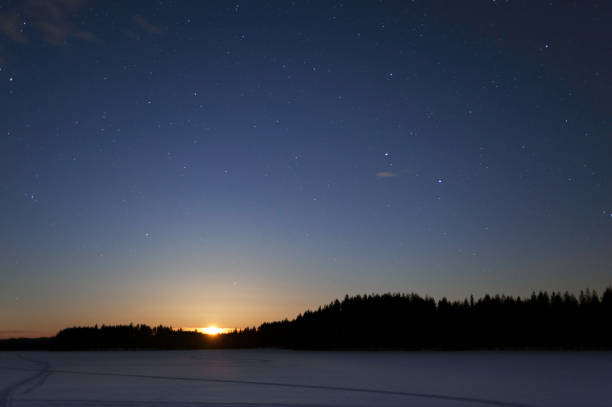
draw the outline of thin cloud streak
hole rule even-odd
[[[0,339],[16,338],[31,337],[40,337],[42,333],[41,331],[37,330],[0,330]]]
[[[150,22],[143,16],[141,15],[135,15],[132,19],[133,23],[136,25],[142,30],[150,34],[153,34],[158,35],[162,33],[161,29]]]
[[[402,170],[398,171],[380,171],[375,174],[379,178],[389,178],[398,177],[408,172],[408,170]]]

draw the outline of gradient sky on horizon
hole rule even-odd
[[[0,336],[44,336],[67,326],[134,322],[189,327],[208,326],[243,327],[293,316],[349,293],[409,292],[454,298],[491,293],[527,295],[533,290],[601,290],[612,283],[612,3],[607,1],[210,1],[115,2],[74,0],[0,1]]]

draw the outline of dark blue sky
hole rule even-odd
[[[0,2],[0,279],[0,325],[5,332],[46,333],[74,324],[141,322],[195,327],[213,324],[237,328],[293,315],[348,293],[407,291],[456,298],[487,292],[525,295],[538,289],[575,291],[588,287],[600,290],[612,283],[612,77],[612,5],[605,1],[474,1],[466,2],[416,1],[138,2],[61,0]]]

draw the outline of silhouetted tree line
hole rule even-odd
[[[199,349],[203,347],[207,338],[198,332],[178,330],[174,330],[170,327],[159,326],[155,327],[150,327],[146,325],[129,325],[91,327],[79,327],[64,329],[57,334],[53,341],[53,349],[99,349]]]
[[[438,300],[413,294],[358,295],[335,301],[314,311],[307,311],[292,320],[264,323],[257,328],[250,328],[213,336],[161,326],[151,328],[145,325],[79,327],[64,329],[52,338],[0,340],[0,349],[39,349],[62,350],[111,349],[190,349],[271,347],[301,349],[444,349],[451,350],[474,349],[612,349],[612,288],[608,288],[601,296],[590,290],[582,291],[579,296],[568,293],[534,293],[528,298],[486,295],[475,301],[473,297],[460,301]]]

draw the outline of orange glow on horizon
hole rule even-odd
[[[221,328],[214,326],[208,326],[210,327],[206,327],[196,328],[197,331],[208,335],[217,335],[219,334],[231,332],[233,330],[230,328]]]

